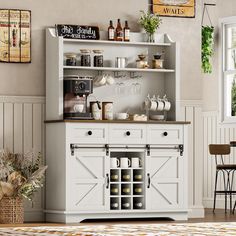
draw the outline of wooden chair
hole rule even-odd
[[[209,146],[209,150],[210,154],[215,156],[216,169],[215,182],[214,199],[213,212],[215,211],[216,199],[216,195],[225,195],[225,213],[227,210],[227,197],[229,194],[230,200],[230,212],[232,212],[232,195],[236,193],[236,191],[233,191],[233,187],[234,173],[236,169],[236,164],[225,164],[224,161],[224,156],[230,154],[231,148],[230,150],[230,145],[226,144],[210,144]],[[219,172],[221,172],[223,176],[224,190],[217,190],[217,184],[218,176]],[[219,158],[220,156],[220,160],[218,160]]]

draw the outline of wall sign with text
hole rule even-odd
[[[27,10],[5,9],[0,9],[0,62],[30,63],[31,61],[31,11]]]
[[[99,28],[95,26],[91,26],[73,25],[66,25],[58,24],[54,27],[56,27],[57,36],[62,36],[65,38],[78,39],[97,40],[100,38],[99,33]]]
[[[152,4],[151,9],[152,7],[152,12],[161,16],[180,17],[186,17],[191,18],[195,17],[195,0],[152,0]]]

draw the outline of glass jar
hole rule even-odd
[[[66,66],[76,66],[76,60],[77,54],[73,53],[66,53],[64,54],[65,58],[65,62]]]
[[[80,50],[81,54],[81,66],[83,66],[87,67],[91,66],[91,57],[90,55],[91,51],[87,49],[82,49]]]
[[[93,50],[93,51],[95,55],[94,56],[94,67],[103,67],[103,54],[102,56],[103,50]]]

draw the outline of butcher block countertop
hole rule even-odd
[[[158,121],[152,120],[146,121],[142,121],[124,120],[72,120],[67,119],[63,120],[46,120],[45,123],[57,123],[61,122],[68,123],[120,123],[118,124],[122,123],[139,124],[185,124],[183,125],[192,123],[188,121]]]

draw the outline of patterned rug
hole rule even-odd
[[[43,236],[59,235],[66,236],[167,236],[165,235],[172,236],[213,236],[224,235],[231,236],[236,235],[236,222],[226,222],[222,223],[190,223],[172,224],[174,223],[166,224],[117,224],[107,225],[103,224],[74,226],[54,227],[27,227],[5,228],[0,228],[0,236],[23,236],[28,235],[32,236],[36,235]]]

